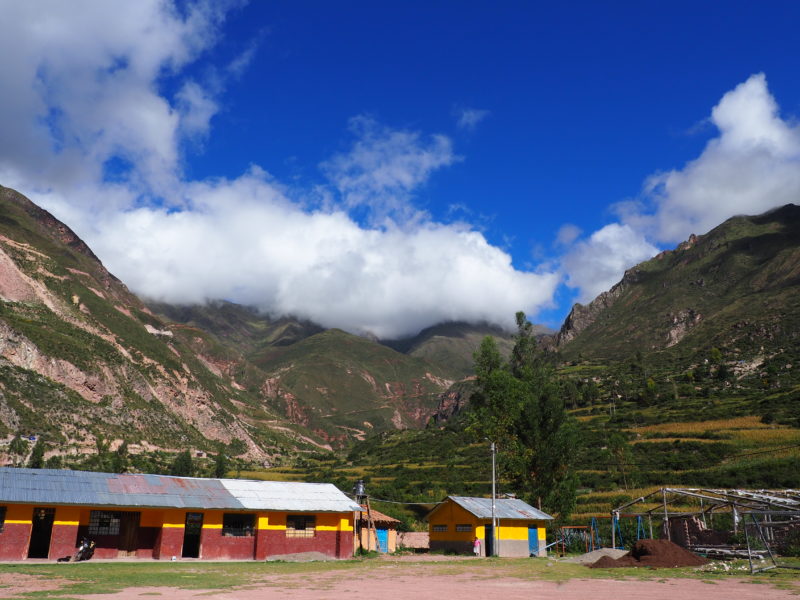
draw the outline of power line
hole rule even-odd
[[[655,461],[646,461],[644,462],[601,462],[587,463],[576,465],[577,468],[590,468],[594,466],[648,466],[657,467],[661,465]],[[721,460],[746,457],[783,451],[800,447],[800,443],[788,446],[772,449],[729,455],[720,457]]]

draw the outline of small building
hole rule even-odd
[[[397,548],[397,528],[400,521],[371,508],[367,512],[367,507],[362,505],[359,523],[356,524],[356,546],[368,550],[375,550],[382,553],[394,553]]]
[[[423,532],[398,532],[397,541],[398,548],[412,551],[416,553],[426,552],[430,549],[429,532],[425,531]]]
[[[0,468],[0,560],[55,559],[72,555],[83,536],[96,541],[95,556],[99,558],[129,557],[161,559],[179,558],[261,560],[273,556],[314,551],[336,558],[349,558],[354,554],[354,514],[361,508],[331,484],[193,478],[138,474],[114,474],[61,470]]]
[[[428,514],[430,542],[430,551],[447,550],[465,554],[473,553],[474,538],[480,539],[480,556],[497,555],[507,557],[546,556],[545,525],[552,517],[518,499],[510,498],[496,499],[494,513],[497,523],[497,549],[492,548],[494,537],[492,530],[492,498],[483,498],[449,496]]]

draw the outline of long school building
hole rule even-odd
[[[495,499],[493,511],[491,498],[482,498],[450,496],[436,506],[428,515],[430,542],[430,550],[447,550],[466,554],[473,552],[475,537],[480,541],[480,556],[504,556],[509,557],[546,556],[546,524],[552,517],[518,499]],[[493,513],[497,523],[497,531],[493,532],[492,519]],[[496,540],[497,547],[492,547]]]
[[[129,557],[163,559],[181,558],[263,560],[271,556],[308,552],[318,552],[335,558],[350,558],[354,551],[354,512],[361,508],[331,484],[190,478],[152,475],[95,473],[74,471],[0,468],[0,560],[55,559],[72,555],[82,537],[88,537],[96,542],[95,556],[99,558]]]

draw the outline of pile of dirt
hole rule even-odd
[[[658,568],[700,566],[705,564],[709,561],[667,540],[640,540],[635,543],[630,552],[619,558],[615,559],[605,555],[588,567],[592,568],[638,567],[643,566]]]

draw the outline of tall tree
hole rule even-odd
[[[189,450],[184,450],[176,455],[174,460],[170,468],[169,474],[175,476],[191,476],[193,473],[193,462]]]
[[[28,462],[28,468],[39,469],[43,468],[45,463],[44,459],[45,445],[43,438],[39,437],[34,446]]]
[[[225,478],[229,467],[229,465],[227,457],[223,451],[219,451],[215,457],[214,464],[214,469],[213,478]]]
[[[501,473],[528,501],[564,520],[575,507],[577,480],[573,466],[578,440],[576,424],[567,412],[561,387],[552,367],[546,363],[542,352],[537,346],[532,326],[521,312],[516,315],[518,329],[510,359],[504,362],[492,338],[485,338],[475,356],[476,391],[472,398],[472,431],[495,442],[500,452]]]

